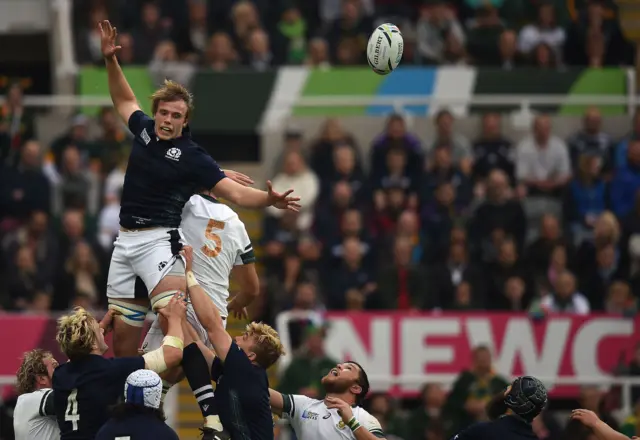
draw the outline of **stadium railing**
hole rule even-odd
[[[573,105],[579,106],[592,105],[608,106],[626,105],[629,115],[633,113],[640,102],[640,95],[630,93],[625,96],[615,95],[478,95],[467,97],[420,97],[409,95],[371,96],[331,96],[303,97],[279,101],[283,104],[294,104],[299,107],[332,107],[339,106],[350,107],[373,106],[391,106],[396,111],[401,112],[408,106],[459,105],[468,105],[492,107],[508,106],[519,106],[519,113],[530,114],[532,106]],[[104,96],[46,95],[31,95],[25,97],[24,104],[28,107],[42,107],[46,108],[57,107],[112,106],[111,98]],[[0,99],[0,105],[7,100],[3,95]]]

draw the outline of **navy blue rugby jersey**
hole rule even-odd
[[[129,120],[129,128],[134,136],[133,145],[125,176],[121,201],[120,226],[129,229],[136,229],[152,227],[178,228],[180,224],[182,211],[185,204],[195,192],[204,188],[211,189],[226,176],[218,165],[205,150],[192,140],[190,130],[186,126],[181,137],[168,141],[161,140],[155,135],[154,120],[139,110],[132,114]]]

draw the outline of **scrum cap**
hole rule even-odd
[[[159,375],[152,370],[141,370],[133,371],[127,378],[125,385],[125,401],[129,403],[155,409],[160,408],[162,393],[162,381]]]
[[[507,407],[511,409],[517,415],[528,421],[532,421],[537,415],[541,413],[547,403],[548,398],[546,389],[542,382],[536,378],[531,376],[523,376],[515,379],[512,384],[511,388],[504,401]]]

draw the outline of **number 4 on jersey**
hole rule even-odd
[[[210,219],[207,225],[205,232],[205,236],[207,240],[213,241],[216,247],[212,247],[207,243],[204,244],[201,249],[204,254],[209,257],[217,257],[222,250],[222,242],[220,236],[213,231],[218,230],[223,230],[225,226],[225,222],[217,221],[219,220]]]
[[[72,430],[77,432],[78,428],[78,422],[80,418],[78,411],[77,393],[77,389],[73,389],[68,397],[67,401],[67,405],[65,413],[65,422],[72,422]]]

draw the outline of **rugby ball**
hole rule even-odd
[[[368,63],[374,72],[380,75],[386,75],[393,71],[399,64],[402,58],[403,52],[403,37],[398,27],[390,23],[386,23],[377,27],[371,35],[368,42],[367,49],[367,57]]]

